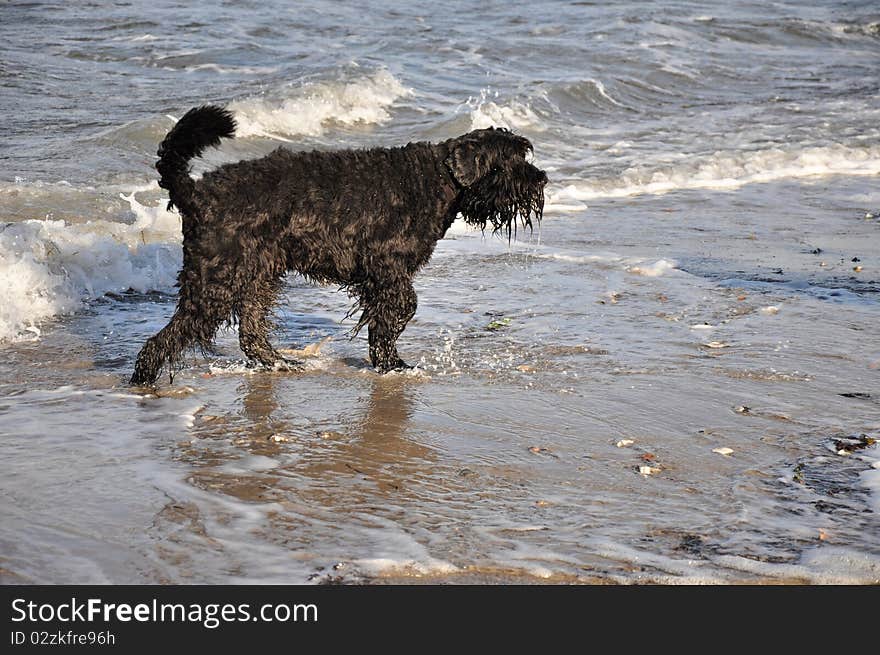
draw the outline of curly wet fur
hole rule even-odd
[[[379,372],[405,367],[395,343],[416,310],[417,300],[412,281],[415,274],[430,258],[436,245],[459,214],[475,226],[509,234],[520,223],[527,227],[541,218],[546,174],[525,160],[532,147],[528,140],[503,129],[478,130],[437,144],[419,142],[400,147],[359,150],[296,152],[280,148],[262,158],[224,165],[194,181],[189,174],[189,160],[235,132],[233,115],[216,105],[190,109],[168,134],[158,149],[160,183],[182,215],[183,265],[178,277],[179,297],[176,312],[166,327],[148,340],[138,356],[131,383],[152,384],[166,365],[173,372],[186,348],[210,349],[217,327],[226,322],[238,320],[240,347],[247,357],[267,366],[289,366],[270,343],[268,315],[287,272],[295,271],[319,283],[338,283],[357,299],[352,314],[362,311],[353,333],[368,326],[370,361]]]

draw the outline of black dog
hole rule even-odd
[[[219,325],[238,319],[240,347],[248,358],[280,369],[300,364],[284,360],[268,341],[268,315],[286,273],[293,270],[317,282],[339,284],[358,300],[351,313],[363,310],[353,333],[368,325],[370,360],[379,373],[408,367],[397,353],[396,341],[416,311],[417,298],[411,282],[459,213],[469,223],[484,229],[490,223],[495,232],[516,230],[517,222],[529,227],[542,217],[546,174],[525,160],[532,143],[504,129],[482,129],[436,144],[420,142],[401,147],[364,150],[294,152],[280,148],[262,158],[224,165],[195,181],[189,174],[189,160],[235,133],[235,120],[227,110],[212,105],[189,110],[168,134],[158,149],[160,183],[182,215],[183,265],[178,277],[179,297],[176,313],[166,327],[147,341],[138,356],[131,384],[153,384],[166,364],[173,373],[184,350],[195,345],[209,350]]]

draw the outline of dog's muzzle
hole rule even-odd
[[[459,210],[466,222],[483,230],[490,223],[494,233],[506,233],[509,239],[516,235],[518,224],[533,230],[533,219],[538,222],[542,219],[544,204],[544,188],[548,181],[547,174],[522,158],[493,168],[488,174],[463,190],[461,204]]]

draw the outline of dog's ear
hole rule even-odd
[[[489,128],[471,132],[450,142],[450,152],[444,161],[458,182],[466,187],[471,185],[491,171],[493,167],[512,157],[525,157],[526,153],[532,150],[532,145],[526,138],[515,135],[504,128]]]
[[[453,140],[451,150],[445,161],[456,180],[463,186],[468,187],[487,173],[491,168],[488,155],[484,151],[483,140],[472,133]]]

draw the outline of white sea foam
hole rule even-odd
[[[137,42],[150,42],[159,40],[159,37],[149,33],[146,33],[141,35],[135,36],[129,36],[129,35],[113,37],[111,40],[114,41]]]
[[[586,81],[594,88],[597,95],[614,105],[620,107],[625,107],[625,105],[611,97],[607,91],[604,85],[600,80],[590,79]]]
[[[399,575],[416,577],[435,574],[440,575],[458,572],[459,568],[448,562],[427,557],[423,560],[386,558],[367,558],[354,560],[353,564],[360,570],[368,574],[378,576],[388,576]]]
[[[243,66],[221,65],[214,63],[203,63],[185,67],[185,71],[210,71],[222,74],[266,75],[277,72],[278,68],[267,66],[262,67],[254,66]]]
[[[388,71],[378,70],[369,75],[352,81],[316,82],[296,88],[290,96],[278,98],[266,96],[237,101],[230,104],[230,109],[234,111],[238,125],[237,136],[266,136],[283,140],[295,135],[316,136],[323,134],[329,124],[338,123],[346,125],[383,123],[391,118],[389,110],[396,100],[412,93]]]
[[[717,152],[711,156],[695,158],[685,163],[658,169],[642,166],[629,168],[616,178],[591,182],[580,182],[555,189],[548,194],[551,205],[562,206],[568,203],[599,198],[625,197],[643,194],[662,194],[678,190],[701,189],[735,190],[747,184],[769,182],[783,179],[833,175],[880,175],[880,145],[859,148],[838,145],[792,150],[776,148],[745,152]]]
[[[164,202],[152,207],[141,205],[133,193],[123,197],[130,205],[136,220],[131,224],[102,220],[73,224],[60,220],[30,220],[0,225],[0,341],[32,339],[40,335],[40,322],[76,311],[86,301],[113,291],[171,290],[181,263],[179,216],[164,209]]]
[[[543,258],[552,259],[572,263],[604,263],[621,261],[618,255],[606,254],[579,255],[560,252],[536,252],[535,256]]]
[[[551,197],[547,194],[544,207],[544,214],[547,215],[557,213],[566,213],[584,211],[589,207],[585,204],[576,202],[570,203],[554,202]]]
[[[676,262],[664,259],[661,259],[654,262],[646,263],[639,263],[628,267],[627,271],[633,274],[649,277],[658,277],[676,268]]]
[[[768,562],[732,555],[724,555],[713,558],[716,563],[727,568],[769,578],[805,580],[812,584],[862,584],[869,581],[875,585],[880,579],[880,558],[873,554],[843,547],[825,546],[807,550],[803,552],[798,563],[793,564]]]
[[[503,127],[509,129],[520,129],[529,128],[535,130],[543,129],[541,121],[529,105],[514,100],[502,105],[497,102],[499,95],[497,91],[493,92],[489,89],[482,89],[479,97],[469,97],[462,107],[469,109],[471,121],[471,129],[484,129],[490,127]]]

